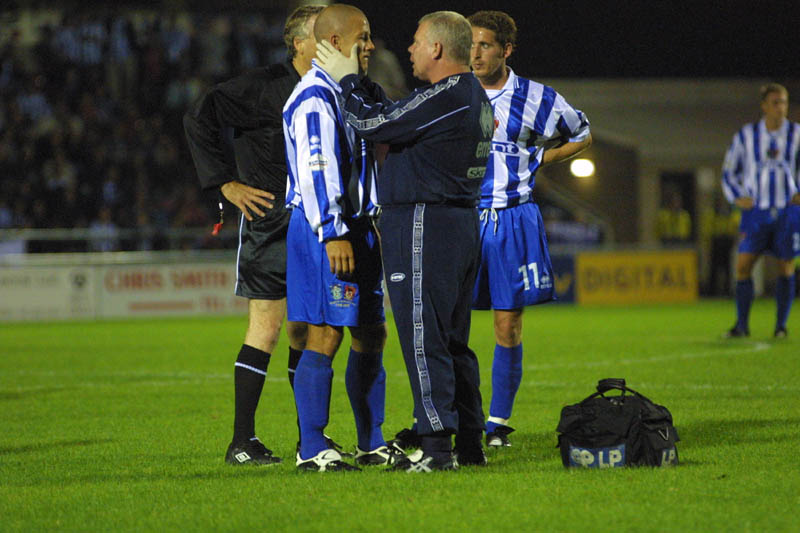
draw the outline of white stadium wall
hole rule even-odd
[[[234,258],[221,258],[217,252],[206,257],[202,254],[176,254],[164,253],[79,254],[5,256],[0,261],[0,321],[29,321],[195,315],[210,314],[242,314],[247,312],[247,300],[234,295],[235,275]]]

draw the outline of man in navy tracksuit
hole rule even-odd
[[[362,137],[391,146],[378,180],[378,200],[383,209],[380,222],[384,268],[392,308],[414,397],[414,410],[424,455],[416,461],[406,459],[391,469],[419,472],[455,469],[460,464],[486,464],[481,444],[484,419],[479,388],[478,360],[468,346],[472,292],[479,260],[479,226],[476,207],[490,149],[494,123],[491,106],[478,80],[470,73],[469,58],[472,34],[470,25],[463,16],[453,12],[435,12],[422,18],[409,50],[415,77],[431,83],[396,103],[376,102],[369,98],[369,79],[359,80],[352,63],[328,47],[318,45],[319,64],[340,82],[348,121]],[[451,434],[456,434],[455,450],[458,461],[452,455]]]

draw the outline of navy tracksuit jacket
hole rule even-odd
[[[380,224],[384,270],[392,308],[414,397],[414,408],[419,435],[484,430],[484,419],[479,388],[480,381],[477,357],[468,347],[472,293],[480,254],[477,203],[491,145],[494,123],[492,108],[482,87],[470,72],[451,76],[414,91],[406,98],[396,102],[376,102],[370,98],[372,81],[353,75],[341,79],[347,120],[363,138],[391,145],[378,179],[378,200],[382,208]]]

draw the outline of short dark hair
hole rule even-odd
[[[516,46],[517,32],[517,28],[515,22],[512,17],[503,12],[499,11],[483,10],[485,11],[479,11],[469,17],[468,20],[473,27],[478,27],[487,29],[493,31],[498,42],[503,46],[510,44],[514,47]]]
[[[305,25],[311,17],[319,14],[326,6],[322,5],[305,5],[297,8],[289,15],[284,26],[283,39],[288,52],[289,59],[292,60],[295,56],[297,52],[293,42],[295,37],[303,39],[309,36],[305,30]]]
[[[770,93],[782,93],[788,95],[788,91],[783,85],[776,83],[768,83],[768,84],[761,86],[759,90],[760,97],[760,101],[764,102]]]

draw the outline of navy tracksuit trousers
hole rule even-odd
[[[427,204],[384,206],[380,220],[380,228],[384,270],[389,297],[414,398],[414,412],[419,435],[484,430],[484,416],[479,388],[480,382],[478,360],[468,346],[472,296],[480,255],[478,211],[474,208]]]

